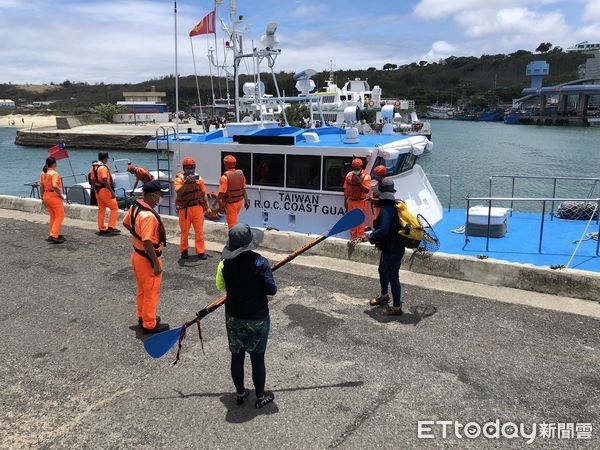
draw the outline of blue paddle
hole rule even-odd
[[[144,348],[151,357],[155,358],[159,358],[166,354],[176,343],[180,343],[185,335],[185,329],[199,321],[226,302],[227,297],[223,296],[214,302],[208,305],[197,313],[194,319],[185,323],[181,327],[172,329],[152,336],[144,341]],[[275,265],[272,269],[274,271],[293,260],[300,255],[329,237],[349,230],[360,225],[364,222],[365,217],[362,211],[358,209],[355,209],[350,211],[337,221],[327,233],[320,236],[305,245]],[[177,362],[179,353],[174,364]]]

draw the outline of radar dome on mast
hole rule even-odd
[[[264,46],[266,50],[275,50],[279,42],[275,35],[278,25],[276,22],[272,22],[267,25],[266,34],[261,37],[260,42]]]
[[[318,72],[313,69],[307,69],[297,73],[292,77],[296,81],[295,88],[299,91],[301,96],[307,96],[309,92],[315,89],[316,86],[313,80],[309,79]]]

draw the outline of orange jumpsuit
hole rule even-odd
[[[62,192],[62,181],[58,173],[54,169],[49,169],[47,173],[42,172],[40,176],[40,184],[43,190],[43,203],[48,210],[50,216],[49,227],[50,231],[49,234],[51,237],[58,238],[60,234],[60,228],[65,216],[63,198],[54,191],[55,183]]]
[[[157,218],[149,211],[140,210],[136,217],[134,229],[137,235],[141,237],[142,241],[132,235],[132,240],[134,249],[131,255],[131,261],[133,268],[137,286],[137,317],[143,321],[143,328],[147,329],[151,329],[155,327],[157,323],[156,318],[156,311],[159,298],[162,278],[162,273],[157,276],[154,273],[151,261],[146,257],[139,254],[136,250],[144,252],[143,240],[150,240],[155,248],[162,269],[162,257],[161,259],[162,248],[160,236],[158,231],[159,223]],[[131,218],[133,206],[125,216],[123,223],[127,228],[131,227]]]
[[[197,254],[203,254],[205,251],[205,244],[203,234],[204,210],[203,205],[203,198],[206,192],[205,182],[200,178],[193,184],[186,184],[185,181],[186,176],[184,172],[181,172],[176,175],[174,182],[174,186],[177,193],[177,198],[176,202],[178,213],[181,234],[180,239],[180,254],[189,248],[188,240],[190,228],[193,227],[195,236],[195,249]]]
[[[98,222],[98,229],[104,232],[107,228],[104,222],[106,209],[109,208],[110,212],[108,227],[115,230],[118,216],[118,203],[116,199],[111,197],[111,193],[107,188],[103,187],[98,191],[96,193],[96,197],[98,205],[98,214],[97,218]],[[99,165],[97,171],[97,184],[101,184],[101,181],[105,179],[110,183],[112,178],[108,167],[104,165]]]
[[[350,172],[346,175],[344,183],[344,190],[347,203],[348,211],[355,209],[360,209],[364,212],[366,211],[367,203],[367,198],[371,189],[371,177],[367,172],[363,170],[360,175],[360,184],[354,184],[354,178],[355,176],[353,172]],[[352,239],[365,238],[365,224],[363,223],[357,227],[351,229],[351,235]],[[369,189],[366,193],[361,191],[360,186],[361,185]]]
[[[238,223],[238,217],[241,210],[244,205],[244,197],[246,186],[246,180],[241,170],[233,169],[228,169],[220,179],[219,193],[223,193],[224,195],[225,210],[228,229],[230,229]],[[236,189],[239,187],[234,185],[235,189],[230,189],[229,182],[229,178],[236,172],[240,173],[242,182],[238,183],[242,189]]]

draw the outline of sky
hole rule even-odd
[[[275,67],[275,71],[296,71],[310,68],[320,71],[329,69],[331,60],[335,69],[381,68],[386,62],[401,65],[422,60],[435,61],[451,56],[479,56],[483,54],[510,53],[520,49],[534,50],[540,42],[550,42],[564,48],[584,40],[600,40],[600,0],[387,0],[373,3],[362,0],[256,0],[238,0],[238,12],[250,26],[246,40],[258,44],[268,22],[278,22],[277,34],[282,52]],[[0,83],[20,84],[70,81],[134,83],[175,73],[175,57],[173,0],[0,0]],[[214,1],[182,0],[177,2],[179,74],[194,74],[191,45],[194,46],[198,74],[208,74],[207,45],[215,46],[213,35],[188,38],[188,33],[200,19],[214,8]],[[229,0],[224,0],[218,10],[218,16],[229,22]],[[222,48],[223,34],[218,25],[218,48]]]

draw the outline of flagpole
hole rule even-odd
[[[215,50],[216,56],[217,78],[219,93],[220,98],[222,98],[222,92],[221,90],[220,75],[219,54],[217,46],[216,20],[217,17],[218,5],[220,2],[217,0],[215,0],[214,15],[214,40]]]
[[[212,65],[210,55],[209,43],[209,39],[207,35],[207,41],[206,39],[207,46],[209,71],[211,88],[212,98],[213,109],[213,113],[214,115],[215,96],[213,80],[212,69]]]
[[[177,161],[179,167],[180,165],[180,152],[179,129],[179,106],[178,83],[178,53],[177,30],[177,4],[176,0],[174,2],[174,17],[175,39],[175,90],[176,112],[176,128],[177,150]]]
[[[192,37],[190,35],[190,41],[192,53],[193,62],[196,84],[197,90],[198,100],[200,115],[200,120],[202,124],[202,128],[206,134],[207,131],[204,126],[204,121],[200,95],[199,84],[196,66]]]

